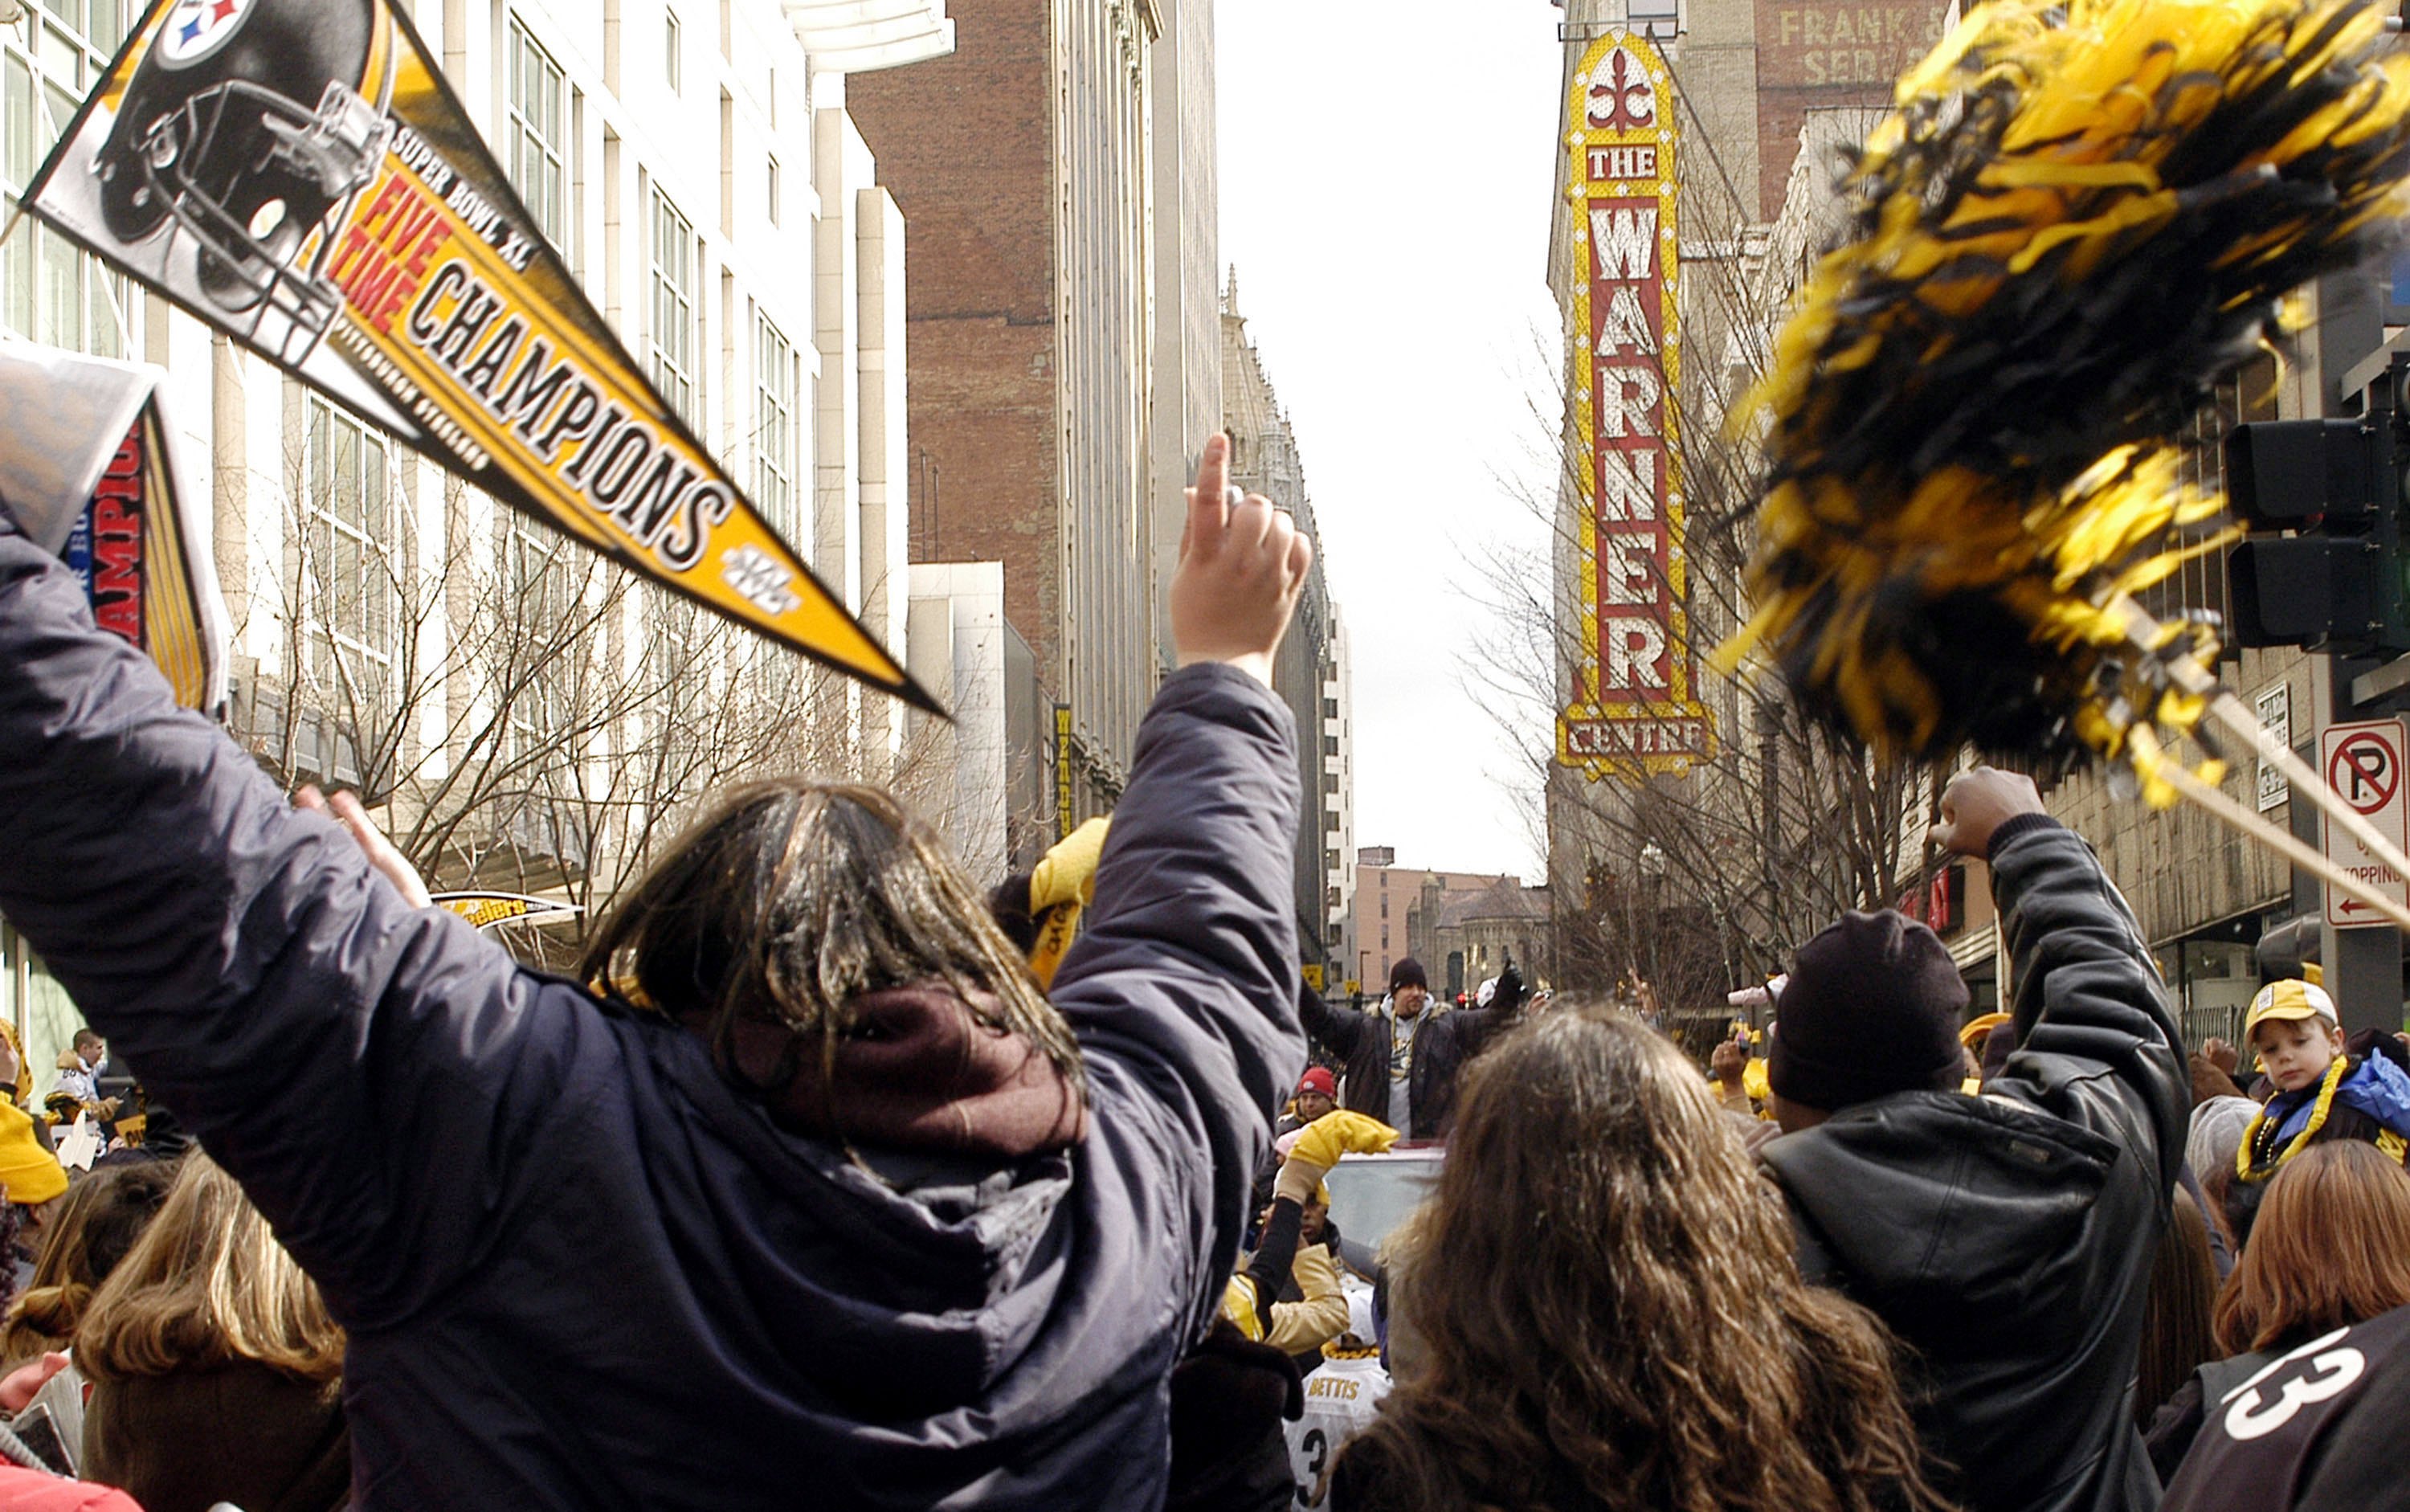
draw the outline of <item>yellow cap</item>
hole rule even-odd
[[[1963,1026],[1960,1035],[1962,1045],[1968,1049],[1981,1052],[1992,1030],[2001,1025],[2012,1022],[2011,1014],[1996,1011],[1978,1016]]]
[[[2323,988],[2302,981],[2289,980],[2275,981],[2262,988],[2251,1002],[2243,1031],[2246,1042],[2259,1023],[2274,1020],[2300,1020],[2321,1016],[2331,1024],[2338,1019],[2334,1004]]]

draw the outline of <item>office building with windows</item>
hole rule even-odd
[[[1273,687],[1293,712],[1298,734],[1301,795],[1295,885],[1297,928],[1308,980],[1326,989],[1344,977],[1344,962],[1332,966],[1342,940],[1332,920],[1347,889],[1336,881],[1352,841],[1352,756],[1329,726],[1348,722],[1333,646],[1337,607],[1328,589],[1324,553],[1317,551],[1274,664]],[[1261,354],[1248,335],[1233,271],[1221,300],[1223,427],[1230,436],[1230,482],[1250,493],[1261,494],[1290,514],[1299,531],[1319,540],[1297,435],[1270,381]]]
[[[957,783],[920,760],[923,721],[629,575],[491,501],[29,222],[0,245],[0,327],[34,341],[166,367],[188,477],[208,491],[233,639],[230,727],[281,779],[357,786],[435,881],[548,894],[593,909],[606,903],[714,786],[766,772],[808,770],[893,783],[949,821]],[[907,662],[903,220],[843,102],[847,72],[918,64],[952,45],[943,0],[880,0],[876,16],[836,0],[493,0],[486,6],[414,6],[417,26],[544,236],[654,384],[822,580]],[[131,0],[29,0],[22,22],[0,33],[0,190],[14,203],[141,8]],[[46,1066],[75,1025],[74,1011],[14,934],[0,924],[0,1010],[27,1031],[33,1065]],[[513,948],[556,957],[569,941],[529,933]]]
[[[1177,548],[1177,487],[1219,415],[1211,0],[991,0],[958,16],[955,52],[938,62],[849,80],[849,105],[914,232],[908,325],[915,561],[1002,560],[1005,618],[1033,651],[1043,698],[1068,710],[1068,741],[1015,755],[1067,771],[1072,821],[1110,808],[1126,778],[1135,734],[1164,664],[1160,580]],[[1064,827],[1053,813],[1012,817],[1028,845]]]

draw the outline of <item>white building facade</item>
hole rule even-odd
[[[441,884],[506,886],[600,907],[709,788],[746,777],[803,770],[893,784],[976,847],[988,805],[915,740],[903,708],[646,586],[491,502],[28,222],[0,250],[0,329],[33,341],[158,364],[168,370],[187,477],[211,499],[215,559],[233,630],[231,725],[279,777],[361,786]],[[844,106],[844,69],[905,65],[951,47],[943,0],[425,0],[412,16],[541,229],[636,360],[817,574],[907,665],[913,585],[906,556],[905,225]],[[134,0],[31,0],[19,25],[0,28],[0,181],[10,208],[140,8]],[[46,1066],[79,1020],[15,933],[0,923],[0,1010],[26,1031],[33,1064]],[[977,603],[944,615],[950,665],[958,618],[976,618]]]

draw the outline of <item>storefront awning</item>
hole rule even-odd
[[[871,72],[903,65],[948,54],[954,50],[953,22],[946,16],[945,0],[784,0],[783,11],[816,68],[839,73]]]
[[[1964,934],[1947,943],[1953,962],[1962,973],[1972,971],[1988,971],[1993,968],[1996,951],[1997,925],[1994,923]]]

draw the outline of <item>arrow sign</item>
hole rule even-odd
[[[2332,724],[2321,733],[2321,768],[2330,788],[2353,809],[2365,816],[2380,834],[2399,846],[2410,842],[2410,802],[2404,802],[2405,735],[2400,720]],[[2330,859],[2397,901],[2410,901],[2410,885],[2351,836],[2322,818],[2323,850]],[[2326,922],[2338,927],[2383,925],[2386,922],[2376,909],[2326,886]]]

